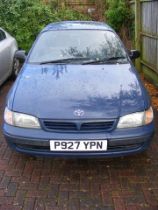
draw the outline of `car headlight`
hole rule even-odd
[[[120,117],[117,127],[118,128],[132,128],[141,126],[149,124],[153,121],[153,110],[151,106],[149,109],[143,112],[139,112],[127,115]]]
[[[38,118],[37,118],[33,116],[21,113],[19,113],[11,111],[6,107],[5,109],[4,116],[4,120],[7,124],[18,127],[27,128],[40,128],[40,126]]]

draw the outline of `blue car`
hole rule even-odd
[[[8,95],[4,115],[3,133],[10,147],[19,152],[26,153],[32,155],[41,155],[71,157],[108,157],[121,156],[133,154],[146,150],[149,146],[154,133],[153,112],[148,94],[139,77],[131,60],[138,58],[140,54],[137,50],[127,51],[113,29],[104,23],[88,21],[64,21],[50,24],[41,31],[27,56],[24,51],[17,51],[16,58],[24,62],[24,64],[18,77]]]

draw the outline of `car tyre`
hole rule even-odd
[[[13,63],[12,72],[11,77],[12,79],[16,79],[16,77],[17,77],[20,70],[20,63],[18,59],[14,58]]]

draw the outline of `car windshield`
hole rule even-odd
[[[116,62],[114,58],[118,61],[122,60],[127,61],[126,53],[121,43],[117,37],[114,33],[110,31],[90,30],[62,30],[58,31],[48,31],[41,34],[34,46],[29,58],[29,63],[38,63],[42,64],[51,63],[81,63],[90,62],[95,62],[95,60],[99,63],[98,61],[102,61],[106,62],[106,60],[113,62]]]

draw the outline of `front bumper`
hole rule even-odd
[[[9,146],[15,150],[19,152],[26,153],[32,155],[40,155],[53,156],[60,157],[58,156],[69,157],[111,157],[128,155],[138,153],[146,150],[149,146],[154,133],[154,126],[152,122],[150,125],[145,126],[136,128],[128,129],[117,129],[111,132],[105,133],[106,132],[94,133],[63,133],[49,132],[39,129],[25,129],[11,126],[4,124],[3,128],[3,132]],[[104,140],[108,140],[108,148],[106,152],[54,152],[50,151],[50,143],[49,145],[50,140]]]

